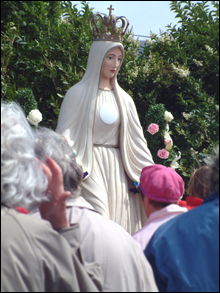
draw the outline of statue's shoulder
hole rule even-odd
[[[120,87],[120,94],[123,98],[123,99],[130,107],[134,107],[135,105],[135,104],[132,97],[124,90]]]
[[[65,95],[64,99],[67,98],[76,98],[80,96],[82,92],[83,88],[83,86],[80,82],[76,84],[70,88],[68,90]]]

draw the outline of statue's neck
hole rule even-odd
[[[108,78],[101,77],[99,85],[99,88],[110,90],[113,88],[112,84],[111,79],[106,79]]]

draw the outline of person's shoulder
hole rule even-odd
[[[92,210],[87,208],[83,209],[83,210],[85,217],[87,217],[91,223],[91,228],[95,227],[99,232],[99,233],[103,233],[107,235],[115,235],[119,234],[124,235],[130,235],[129,233],[118,224],[112,220],[107,218],[103,216],[99,213],[94,210]]]
[[[103,241],[109,241],[110,238],[114,241],[118,241],[116,239],[120,238],[121,239],[127,239],[125,240],[131,239],[133,240],[131,235],[122,227],[114,221],[103,216],[99,213],[94,210],[93,210],[86,208],[74,207],[74,209],[78,209],[80,212],[79,221],[82,222],[88,222],[90,229],[89,227],[90,232],[94,233],[94,229],[96,234],[101,234],[103,239]]]
[[[57,233],[51,226],[50,223],[44,220],[33,217],[30,215],[21,213],[11,208],[7,209],[8,210],[3,210],[1,214],[1,222],[2,234],[4,237],[5,243],[8,241],[19,242],[23,241],[24,246],[29,247],[29,243],[33,249],[33,247],[41,247],[43,243],[50,242],[50,240],[55,241]]]
[[[81,196],[79,196],[75,198],[68,198],[67,203],[67,208],[71,208],[76,207],[77,209],[77,207],[81,209],[86,209],[90,210],[95,211],[95,210],[92,205]]]
[[[209,229],[209,224],[219,221],[219,197],[214,200],[208,201],[205,203],[175,217],[163,224],[156,230],[153,236],[154,244],[158,240],[159,242],[162,238],[163,241],[175,238],[181,236],[177,231],[181,231],[181,235],[192,235],[202,226],[203,231],[205,228]],[[206,221],[208,225],[205,225]]]
[[[219,202],[219,194],[218,194],[214,192],[212,192],[209,196],[205,198],[202,204],[203,206],[207,204],[210,204],[210,206],[218,206]]]
[[[138,231],[134,234],[133,233],[132,237],[138,244],[142,249],[143,250],[146,246],[149,241],[151,234],[150,232],[149,234],[147,229],[146,231],[146,226],[143,227]]]
[[[31,235],[34,231],[38,231],[39,233],[48,232],[48,230],[52,230],[50,223],[44,220],[37,218],[30,216],[32,215],[21,213],[13,208],[9,208],[2,211],[1,216],[1,220],[6,222],[7,220],[7,225],[9,225],[15,229],[19,229],[19,228],[27,233],[30,232]]]
[[[149,225],[150,224],[146,225],[146,222],[145,225],[131,236],[136,239],[140,239],[145,235],[147,234],[147,230],[145,229],[148,229]]]

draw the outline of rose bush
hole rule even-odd
[[[155,105],[151,105],[145,115],[146,122],[147,120],[149,124],[148,129],[144,129],[144,133],[147,140],[147,143],[155,164],[160,164],[169,167],[171,162],[175,157],[178,150],[175,144],[174,147],[173,140],[170,134],[172,133],[169,129],[169,123],[165,119],[170,120],[174,118],[171,112],[166,111],[164,104],[157,104]],[[153,135],[150,133],[154,130],[157,130],[157,127],[152,127],[156,124],[158,127],[158,131]],[[166,150],[165,155],[161,152],[162,148]],[[170,123],[171,124],[174,122],[172,121]],[[158,152],[159,149],[159,154]]]

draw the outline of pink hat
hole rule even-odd
[[[140,180],[140,186],[142,193],[150,198],[155,201],[166,202],[177,202],[184,193],[184,182],[183,180],[174,169],[157,164],[153,164],[155,165],[148,166],[144,168],[141,173]]]

